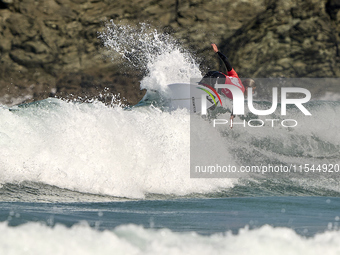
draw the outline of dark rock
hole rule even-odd
[[[48,47],[44,42],[40,41],[27,41],[29,42],[25,42],[22,46],[27,52],[32,52],[36,54],[49,53],[49,51],[50,51]]]
[[[0,0],[0,9],[8,9],[10,5],[11,6],[13,4],[13,0]]]
[[[339,60],[340,56],[339,43],[340,24],[339,19],[339,0],[251,0],[237,1],[227,0],[220,3],[206,0],[192,0],[188,1],[170,0],[145,1],[137,0],[126,1],[96,0],[0,0],[0,93],[1,103],[11,104],[26,100],[37,100],[52,95],[64,97],[95,96],[107,89],[112,93],[120,93],[132,104],[139,101],[144,92],[139,90],[139,83],[143,73],[126,68],[122,60],[111,61],[102,57],[103,49],[97,35],[106,20],[112,19],[117,23],[135,25],[141,22],[151,23],[151,27],[166,31],[179,40],[181,44],[195,53],[197,58],[202,60],[202,71],[220,68],[225,71],[212,51],[210,42],[218,43],[222,52],[228,55],[240,76],[247,77],[340,77]]]
[[[294,5],[285,6],[286,1],[276,1],[275,5],[261,13],[253,20],[239,29],[234,35],[225,41],[225,45],[229,45],[231,59],[241,76],[248,77],[266,77],[270,76],[300,77],[337,77],[338,73],[334,71],[339,69],[339,60],[335,58],[337,50],[336,30],[332,30],[332,25],[324,9],[320,9],[320,3],[316,1],[296,1]]]
[[[9,54],[12,60],[21,65],[23,65],[29,68],[42,66],[44,64],[53,62],[54,59],[52,55],[46,54],[36,54],[32,52],[27,52],[21,49],[17,49],[12,51]]]
[[[328,0],[325,6],[326,10],[326,11],[329,15],[332,20],[336,20],[337,18],[337,14],[340,8],[340,0]]]
[[[38,33],[37,27],[35,25],[34,20],[28,17],[18,13],[13,13],[6,21],[8,27],[13,35],[16,36],[20,37],[20,40],[25,41],[26,41],[35,37]]]

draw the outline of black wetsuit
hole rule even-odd
[[[217,53],[219,57],[223,62],[225,65],[227,70],[227,74],[224,74],[218,71],[209,71],[203,78],[200,82],[200,83],[204,85],[204,84],[212,86],[214,88],[216,83],[219,84],[229,84],[229,83],[225,81],[230,79],[226,77],[233,77],[239,79],[237,74],[233,68],[229,60],[225,55],[218,51]],[[222,95],[222,89],[218,89],[217,92]],[[231,111],[231,115],[234,116],[232,109]]]
[[[206,73],[200,83],[207,84],[214,87],[214,86],[216,83],[220,84],[224,84],[225,82],[225,78],[226,78],[224,74],[218,71],[208,71],[210,72]],[[231,72],[233,69],[229,60],[225,55],[218,51],[217,53],[218,55],[225,65],[227,70],[227,73]]]
[[[232,70],[232,67],[230,62],[229,61],[229,60],[225,55],[218,51],[217,53],[220,58],[224,63],[228,72]]]

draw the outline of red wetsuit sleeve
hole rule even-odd
[[[233,77],[239,78],[238,75],[234,69],[232,67],[232,70],[227,72],[227,75]]]

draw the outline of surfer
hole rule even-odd
[[[219,57],[223,62],[226,66],[227,74],[217,71],[209,71],[203,78],[200,83],[203,84],[207,84],[214,87],[215,84],[228,84],[236,86],[241,89],[245,96],[247,96],[247,90],[249,86],[253,89],[252,92],[254,95],[256,86],[254,79],[246,79],[242,82],[226,56],[219,51],[216,44],[211,44],[215,53],[217,53]],[[232,100],[233,96],[229,89],[218,89],[218,93],[223,95]],[[231,120],[236,116],[231,113]]]
[[[217,45],[215,44],[211,44],[213,48],[214,52],[216,52],[225,65],[227,70],[227,75],[221,72],[215,71],[210,71],[202,78],[216,78],[215,82],[217,81],[218,84],[230,84],[239,87],[245,95],[246,97],[247,93],[247,88],[252,86],[253,90],[253,94],[255,91],[255,81],[252,79],[246,79],[242,82],[226,56],[219,51]],[[231,99],[233,99],[232,94],[229,89],[221,89],[221,94]],[[213,85],[215,84],[210,84]]]

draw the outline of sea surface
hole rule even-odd
[[[1,254],[112,254],[265,254],[279,253],[339,254],[340,189],[338,173],[335,169],[331,176],[321,172],[316,177],[297,176],[282,178],[269,178],[253,176],[245,176],[238,178],[190,178],[190,113],[184,109],[166,112],[150,106],[128,109],[117,106],[112,107],[99,102],[88,103],[68,102],[60,99],[51,98],[32,104],[0,108],[0,222],[1,233],[0,246]],[[243,164],[261,161],[274,164],[276,158],[282,163],[301,162],[338,165],[339,151],[338,121],[334,125],[327,133],[312,133],[277,128],[263,136],[257,135],[255,142],[245,136],[259,130],[235,128],[229,137],[223,129],[220,142],[231,152],[226,157],[233,158],[233,164]],[[324,102],[325,108],[335,115],[339,114],[340,107],[334,102]],[[256,158],[249,159],[246,148],[256,152]],[[204,118],[200,121],[208,123]],[[274,128],[266,127],[267,131]]]
[[[340,101],[318,98],[305,105],[313,116],[307,117],[297,109],[290,109],[287,118],[294,118],[299,124],[293,128],[266,125],[260,128],[236,126],[232,128],[213,128],[210,121],[200,116],[192,116],[187,109],[174,109],[170,111],[152,104],[135,107],[127,107],[120,102],[105,104],[95,100],[70,100],[50,98],[37,102],[10,107],[0,106],[0,254],[340,254],[340,173],[337,167],[340,163]],[[166,84],[178,82],[187,82],[192,77],[202,76],[199,68],[191,54],[184,50],[168,36],[142,25],[139,30],[108,23],[101,38],[108,50],[120,54],[131,64],[146,70],[145,76],[141,81],[141,88],[163,91],[166,97]],[[232,178],[190,178],[190,139],[192,135],[204,140],[207,153],[219,150],[230,163],[238,167],[245,165],[314,165],[315,169],[292,175],[274,176],[247,174]],[[203,136],[200,130],[190,130],[193,121],[201,124],[208,135]],[[257,101],[257,106],[265,107],[267,102]],[[145,35],[143,40],[134,40],[141,34]],[[131,52],[135,52],[137,57],[131,58]]]

